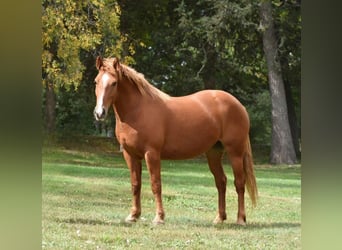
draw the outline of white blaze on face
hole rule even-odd
[[[104,105],[104,102],[103,104],[105,90],[108,84],[109,84],[110,76],[109,77],[108,73],[104,73],[102,76],[101,80],[99,84],[101,84],[101,86],[98,86],[102,89],[101,93],[97,97],[97,104],[95,108],[95,112],[98,114],[101,114],[103,110],[103,108],[105,108],[106,112],[107,112],[108,107],[104,107]]]

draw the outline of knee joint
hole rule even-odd
[[[139,184],[132,184],[131,189],[132,187],[132,191],[134,195],[140,194],[141,189],[141,185]]]
[[[235,180],[234,182],[236,190],[239,194],[239,192],[244,192],[245,190],[245,182],[243,181],[239,181]]]

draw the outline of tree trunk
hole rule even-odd
[[[292,96],[291,85],[289,81],[285,76],[284,78],[284,82],[287,104],[289,121],[291,132],[293,142],[297,158],[300,157],[301,154],[299,140],[300,136],[300,132],[297,120],[297,118],[295,110],[295,106],[294,101]]]
[[[289,122],[290,126],[291,133],[297,159],[301,157],[300,142],[300,131],[297,117],[295,109],[295,105],[292,90],[291,82],[288,77],[290,73],[288,59],[287,57],[283,56],[280,61],[281,67],[283,73],[283,77],[285,92],[287,105]]]
[[[260,5],[261,26],[263,29],[263,46],[268,69],[268,75],[272,108],[272,136],[270,162],[273,164],[293,164],[297,162],[295,151],[290,129],[288,115],[285,90],[281,72],[281,67],[277,53],[277,42],[275,34],[272,13],[272,8],[271,1],[265,0]]]
[[[56,98],[53,84],[46,84],[46,105],[45,109],[46,119],[46,130],[49,134],[53,133],[55,129],[56,113],[55,109],[56,105]]]

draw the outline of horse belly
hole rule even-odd
[[[178,129],[172,129],[166,137],[164,144],[161,151],[161,158],[166,159],[186,159],[195,157],[208,151],[218,140],[219,136],[219,132],[217,128],[214,124],[202,123],[200,122],[195,125],[183,126],[174,126]]]
[[[184,141],[183,145],[179,145],[176,147],[167,147],[161,151],[161,159],[180,160],[193,158],[204,153],[210,149],[215,143],[215,142],[210,143],[212,144],[205,143],[207,144],[201,144],[195,145],[193,144],[189,145],[189,143],[185,142]]]

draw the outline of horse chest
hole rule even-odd
[[[140,157],[144,155],[144,150],[146,146],[146,141],[144,136],[145,135],[140,132],[132,127],[126,124],[120,124],[120,125],[116,127],[116,135],[119,142],[122,147],[128,152],[132,155],[137,155]]]
[[[139,135],[138,131],[127,125],[128,124],[120,123],[116,128],[116,133],[118,140],[121,145],[134,144],[138,141]]]

